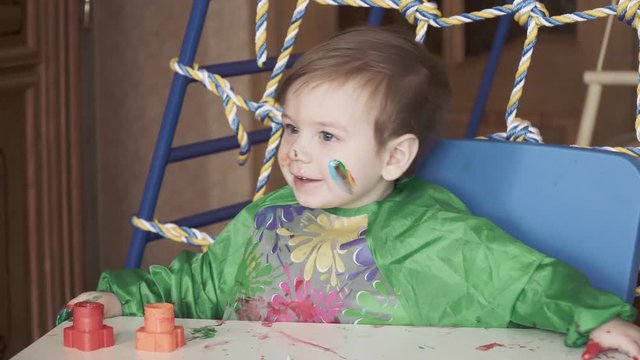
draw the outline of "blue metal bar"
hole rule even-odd
[[[378,7],[374,7],[369,11],[368,20],[367,22],[369,26],[373,26],[373,27],[381,25],[384,15],[384,8]]]
[[[482,120],[487,101],[491,91],[493,81],[500,59],[503,48],[506,41],[513,18],[513,15],[506,15],[501,17],[494,39],[487,63],[484,70],[482,80],[477,93],[469,124],[465,133],[465,138],[472,138],[476,137],[480,124]],[[508,4],[514,1],[507,1]]]
[[[231,77],[241,75],[245,75],[269,71],[273,70],[277,61],[277,57],[269,57],[265,63],[263,68],[258,67],[255,59],[254,59],[209,65],[200,67],[212,73],[218,74],[223,77]],[[287,63],[286,67],[288,68],[292,66],[302,54],[292,54]],[[197,80],[189,79],[190,82],[194,82]]]
[[[212,224],[233,218],[236,215],[251,202],[247,201],[245,202],[239,203],[225,207],[209,211],[183,218],[171,222],[183,226],[196,228]],[[150,234],[149,241],[157,240],[162,238],[159,234]]]
[[[170,152],[171,145],[181,110],[188,83],[187,78],[178,74],[174,74],[168,99],[158,136],[146,182],[143,196],[138,214],[140,218],[147,219],[152,218],[155,208]],[[196,54],[204,23],[209,5],[209,0],[194,0],[190,16],[184,37],[179,59],[182,64],[192,65]],[[135,268],[139,267],[143,256],[148,234],[140,229],[135,228],[126,261],[126,268]]]
[[[170,163],[172,163],[195,158],[234,149],[239,147],[238,141],[236,136],[232,135],[233,136],[224,137],[195,143],[172,148],[168,161]],[[269,140],[271,133],[271,129],[264,129],[248,132],[248,139],[251,145],[265,142]]]

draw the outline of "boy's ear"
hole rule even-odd
[[[388,181],[394,181],[404,174],[406,170],[410,167],[417,154],[419,146],[419,139],[413,134],[404,134],[394,139],[387,143],[385,151],[385,164],[382,170],[382,177]]]

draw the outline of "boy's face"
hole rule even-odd
[[[378,148],[375,142],[373,117],[376,107],[366,102],[368,93],[352,82],[343,83],[329,82],[318,84],[308,84],[301,88],[294,85],[287,94],[285,109],[283,116],[284,133],[278,152],[279,165],[286,181],[292,188],[299,203],[304,206],[314,208],[328,208],[337,207],[350,208],[362,206],[384,198],[393,189],[393,183],[382,178],[382,170],[385,164],[386,150]],[[339,160],[351,173],[356,182],[350,193],[332,178],[328,164],[333,160]]]

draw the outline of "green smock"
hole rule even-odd
[[[579,346],[585,343],[591,330],[616,316],[632,322],[637,310],[612,294],[592,288],[584,275],[561,261],[548,257],[516,240],[488,220],[471,215],[464,204],[450,192],[439,186],[416,179],[406,179],[397,183],[392,193],[383,200],[355,209],[309,209],[298,205],[290,187],[284,187],[247,206],[220,234],[207,253],[183,252],[167,267],[153,265],[147,270],[110,270],[102,273],[97,290],[115,293],[122,302],[124,315],[142,316],[145,302],[174,302],[177,317],[274,321],[291,321],[474,327],[532,327],[566,333],[565,345]]]

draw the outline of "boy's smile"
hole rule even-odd
[[[292,87],[286,97],[285,111],[283,117],[284,133],[278,154],[280,167],[286,181],[293,189],[297,199],[301,205],[313,208],[352,207],[359,207],[384,198],[392,190],[393,182],[383,180],[384,154],[375,143],[373,111],[377,106],[370,102],[368,91],[362,89],[355,80],[344,83],[330,82]],[[357,183],[351,194],[331,177],[328,164],[333,160],[339,160],[351,172]]]

